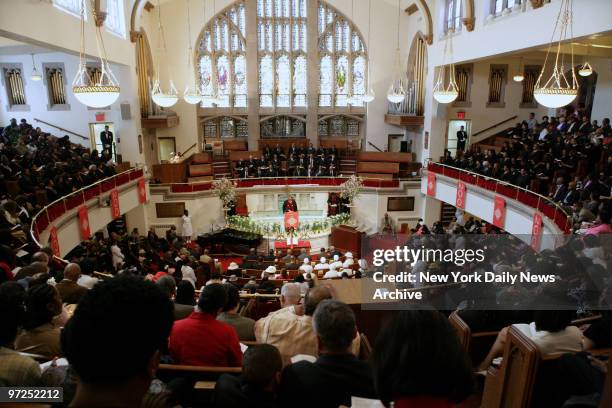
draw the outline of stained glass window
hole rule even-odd
[[[445,32],[452,30],[458,31],[461,29],[462,5],[462,0],[447,0],[446,9],[446,23]]]
[[[320,75],[319,106],[324,107],[348,107],[348,97],[353,96],[358,97],[366,94],[367,67],[366,51],[362,37],[353,24],[333,8],[321,2],[319,5],[318,18]]]
[[[220,99],[219,107],[236,107],[241,108],[247,106],[246,57],[246,43],[245,39],[246,27],[246,7],[243,0],[234,3],[223,12],[218,14],[210,21],[201,34],[197,49],[198,83],[203,94],[214,96],[217,92]]]
[[[320,118],[318,126],[319,137],[359,137],[360,133],[360,120],[354,118],[349,116],[337,115],[338,116]]]
[[[246,117],[242,116],[233,117],[225,116],[220,117],[215,117],[205,120],[204,125],[204,135],[205,139],[222,138],[248,137],[248,122]]]
[[[76,16],[80,17],[81,5],[81,0],[52,0],[53,5],[60,9]],[[85,19],[87,19],[87,10],[85,13]],[[87,2],[85,2],[85,8],[86,6]]]
[[[259,67],[259,90],[261,107],[305,107],[307,103],[307,65],[306,50],[307,28],[307,0],[258,0],[257,4]]]

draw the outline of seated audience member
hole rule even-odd
[[[330,270],[332,268],[337,270],[342,268],[342,261],[340,261],[340,256],[336,254],[337,255],[333,255],[333,262],[329,263]]]
[[[239,277],[242,277],[242,272],[239,266],[236,262],[231,262],[228,267],[227,270],[227,275]]]
[[[234,328],[226,323],[217,320],[218,315],[226,305],[227,293],[222,284],[214,283],[204,287],[201,293],[196,310],[186,319],[175,321],[169,339],[169,353],[175,363],[185,365],[235,367],[240,366],[242,361],[242,355],[238,337]]]
[[[64,270],[64,278],[55,286],[63,303],[73,304],[77,304],[83,296],[87,293],[88,289],[82,286],[77,283],[81,275],[80,265],[74,263],[69,263]]]
[[[313,317],[313,327],[317,340],[319,352],[319,356],[315,362],[300,361],[288,366],[283,370],[279,392],[279,398],[281,406],[304,407],[325,407],[334,408],[340,406],[351,406],[351,396],[367,398],[376,398],[371,368],[367,362],[358,359],[351,351],[352,343],[357,334],[355,315],[347,305],[339,301],[333,300],[323,300],[318,304]],[[316,392],[300,393],[301,390],[316,390]],[[294,397],[300,394],[300,398]]]
[[[595,235],[604,234],[612,234],[612,213],[607,209],[602,209],[598,214],[596,219],[594,225],[586,230],[586,235],[591,234]]]
[[[287,307],[272,313],[265,318],[258,320],[255,326],[255,333],[258,343],[265,343],[274,345],[279,349],[285,365],[290,363],[292,357],[299,354],[318,356],[318,347],[312,326],[312,317],[318,304],[323,300],[332,298],[332,292],[328,286],[316,286],[308,291],[304,301],[303,312],[300,306]],[[355,338],[352,350],[355,355],[359,352],[359,337]],[[299,286],[292,284],[292,290],[299,294]]]
[[[299,265],[296,257],[292,255],[289,262],[285,264],[285,269],[290,270],[296,270],[298,269],[300,265]]]
[[[56,288],[46,283],[41,283],[28,289],[25,297],[26,312],[23,327],[24,331],[18,336],[15,345],[17,350],[25,350],[29,353],[41,355],[50,359],[62,355],[60,344],[60,328],[54,324],[53,319],[62,313],[62,301]]]
[[[14,344],[18,331],[22,325],[25,311],[24,302],[25,292],[22,286],[15,282],[6,282],[0,285],[0,310],[2,310],[3,318],[0,327],[0,382],[4,386],[13,386],[28,387],[40,385],[41,372],[40,365],[30,357],[22,355],[14,350]]]
[[[91,276],[95,270],[89,268],[88,266],[85,266],[83,262],[80,264],[81,270],[81,274],[77,282],[77,284],[84,287],[88,289],[92,289],[94,285],[98,283],[99,279]]]
[[[276,390],[281,379],[282,362],[281,355],[276,347],[266,344],[249,347],[244,353],[242,367],[242,375],[238,377],[227,374],[220,376],[215,385],[214,404],[215,408],[232,408],[243,407],[274,408],[279,407],[276,401]]]
[[[329,265],[327,262],[326,256],[325,258],[324,256],[320,258],[319,263],[316,264],[314,268],[315,271],[324,270],[325,270],[329,269]]]
[[[129,276],[123,276],[101,282],[85,295],[71,318],[62,332],[61,340],[62,348],[71,367],[79,378],[76,394],[70,406],[75,408],[88,407],[139,407],[156,373],[161,351],[165,348],[169,333],[172,326],[173,314],[171,301],[151,282]]]
[[[313,269],[314,268],[310,265],[310,261],[309,258],[304,258],[303,263],[303,264],[297,269],[303,273],[301,274],[307,274],[312,273]]]
[[[331,267],[331,265],[330,264],[330,269],[324,274],[323,279],[328,279],[337,278],[341,276],[341,272],[340,274],[336,269],[336,266]]]
[[[299,255],[297,257],[298,261],[303,262],[304,259],[308,257],[308,254],[306,248],[302,248]]]
[[[396,408],[421,407],[453,408],[473,391],[473,376],[469,359],[459,342],[455,331],[445,316],[434,310],[400,311],[389,324],[379,334],[371,357],[375,387],[378,397],[387,408],[392,402]]]
[[[342,268],[346,269],[351,267],[354,263],[353,255],[351,252],[347,252],[345,255],[345,260],[342,265]]]
[[[254,330],[255,320],[242,316],[238,313],[240,306],[240,296],[238,288],[232,284],[225,284],[223,285],[227,292],[227,300],[222,312],[218,315],[217,320],[227,323],[235,329],[239,339],[242,341],[254,341],[255,339]]]
[[[194,306],[195,304],[195,289],[191,283],[187,281],[182,281],[177,284],[175,302],[176,304]]]
[[[534,323],[529,325],[525,324],[518,324],[514,326],[518,329],[535,343],[543,357],[556,353],[574,353],[583,351],[584,346],[582,332],[578,327],[570,325],[573,315],[573,311],[557,310],[539,310],[534,313]],[[486,357],[477,369],[481,370],[486,370],[495,358],[502,355],[506,343],[509,326],[500,331],[494,344]]]
[[[176,282],[171,276],[166,275],[159,278],[156,282],[157,287],[171,300],[173,304],[174,316],[174,320],[178,320],[183,319],[189,316],[194,310],[193,305],[187,305],[176,303],[174,300],[177,291]],[[181,281],[186,283],[192,285],[187,281]]]

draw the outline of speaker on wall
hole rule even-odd
[[[400,148],[400,152],[408,152],[408,141],[401,141]]]
[[[124,120],[131,120],[131,107],[129,103],[123,103],[120,105],[121,111],[121,119]]]

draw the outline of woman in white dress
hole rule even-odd
[[[193,229],[192,225],[191,218],[189,215],[188,210],[184,210],[184,214],[182,217],[182,235],[185,241],[190,242],[192,238],[193,234]]]

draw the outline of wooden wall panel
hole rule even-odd
[[[185,208],[185,202],[174,202],[172,203],[156,203],[156,216],[159,218],[177,218],[182,216],[184,212]]]

